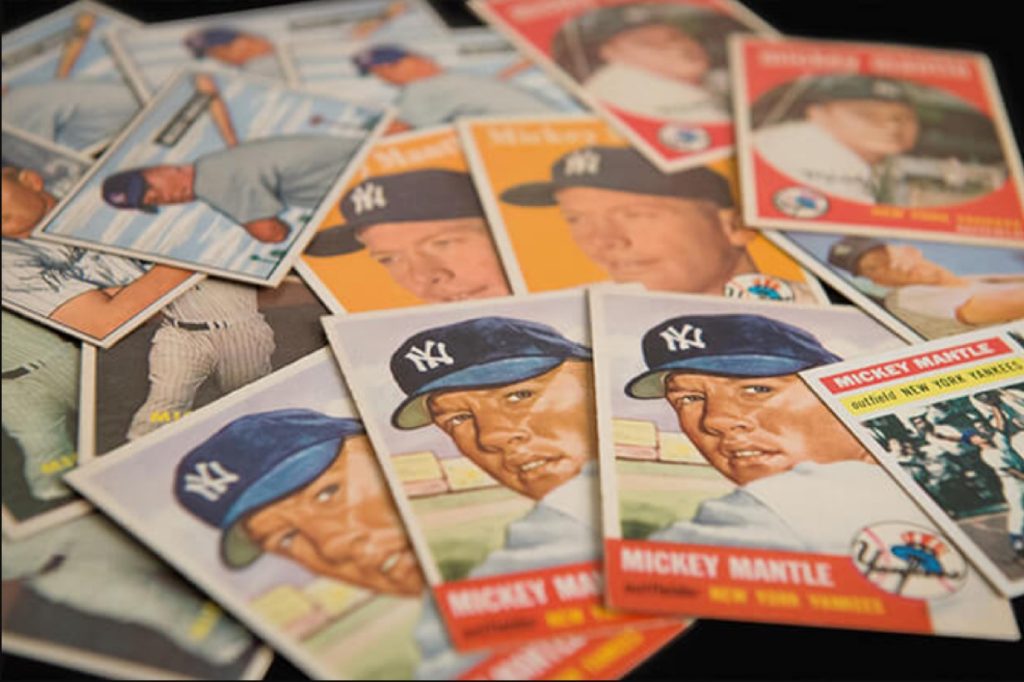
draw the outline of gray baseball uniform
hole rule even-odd
[[[14,127],[77,150],[86,149],[111,138],[124,128],[139,108],[138,103],[125,84],[110,81],[90,80],[62,80],[14,87],[3,96],[3,120]]]
[[[246,61],[239,67],[243,72],[274,79],[279,80],[283,79],[284,75],[281,69],[280,63],[275,53],[272,53],[252,58]]]
[[[415,128],[453,122],[457,117],[492,114],[549,113],[557,109],[533,94],[515,86],[495,79],[472,74],[458,73],[449,71],[405,85],[397,102],[399,120]]]

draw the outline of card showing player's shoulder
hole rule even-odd
[[[782,306],[684,295],[619,291],[591,292],[608,595],[611,607],[658,613],[682,613],[715,618],[935,635],[1003,639],[1020,638],[1011,605],[971,565],[862,445],[799,378],[800,370],[838,362],[843,357],[905,347],[898,338],[854,307]]]
[[[591,363],[583,289],[558,293],[324,318],[329,340],[350,385],[451,638],[458,650],[471,650],[573,632],[597,632],[626,623],[648,624],[656,621],[604,611],[603,597]]]
[[[893,545],[875,564],[879,576],[901,565],[892,557],[904,558],[906,574],[952,572],[964,562],[959,550],[1003,593],[1012,596],[1024,595],[1024,351],[1011,335],[1011,328],[1019,335],[1023,328],[1018,324],[977,331],[895,351],[878,353],[834,366],[806,370],[800,375],[845,425],[955,543],[956,547],[938,535],[924,536],[913,528],[891,528],[882,538]]]
[[[527,679],[569,666],[586,643],[564,637],[502,654],[457,655],[450,646],[368,440],[331,353],[324,349],[253,385],[85,468],[72,483],[96,504],[221,603],[305,672],[320,679],[488,679],[492,669],[528,670],[519,659],[542,663]],[[677,625],[644,639],[640,660],[627,654],[606,663],[613,674],[639,661],[680,631]]]
[[[734,0],[586,0],[582,2],[563,2],[559,0],[477,0],[468,6],[584,102],[600,114],[650,162],[666,173],[696,167],[732,156],[734,140],[726,43],[731,34],[753,32],[775,36],[774,29]]]
[[[601,282],[641,283],[648,289],[808,303],[828,303],[827,297],[813,276],[756,231],[746,228],[740,220],[734,163],[729,159],[671,174],[660,172],[599,118],[590,115],[464,119],[458,122],[463,146],[514,293],[540,292]]]
[[[745,219],[755,227],[1024,247],[1024,178],[1020,156],[991,65],[984,54],[894,45],[734,36],[730,44]]]
[[[79,0],[3,36],[2,67],[3,79],[2,116],[3,122],[59,144],[88,154],[97,151],[124,129],[140,108],[140,104],[104,42],[103,35],[110,30],[138,26],[138,22],[103,5],[87,0]]]
[[[155,98],[33,234],[39,238],[156,261],[250,283],[276,286],[285,276],[330,205],[319,206],[332,189],[345,183],[350,169],[356,168],[370,141],[387,124],[391,112],[286,87],[273,82],[224,71],[183,71]]]
[[[511,293],[454,128],[445,126],[420,131],[390,135],[375,142],[362,166],[331,200],[332,207],[318,227],[316,233],[297,265],[325,301],[332,301],[334,312],[353,312],[503,296]]]
[[[243,627],[105,517],[95,512],[14,542],[5,536],[2,541],[3,596],[2,651],[113,679],[262,679],[272,660],[271,651],[257,642]]]
[[[1024,318],[1024,258],[1019,251],[993,246],[978,246],[872,236],[845,236],[816,232],[766,232],[766,236],[870,314],[910,342],[937,339]]]
[[[425,40],[444,40],[449,37],[447,28],[428,3],[422,0],[348,0],[344,2],[310,2],[149,24],[112,32],[108,39],[112,50],[139,96],[147,100],[181,67],[187,64],[199,68],[217,66],[277,80],[290,78],[282,53],[282,46],[288,42],[327,39],[344,44],[366,40],[390,40],[413,37]]]

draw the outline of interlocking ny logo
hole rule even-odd
[[[422,348],[412,347],[410,351],[404,357],[413,362],[419,372],[424,372],[435,369],[442,364],[450,365],[454,363],[454,359],[447,353],[445,342],[436,342],[432,340],[426,340]]]
[[[566,159],[565,168],[565,174],[568,176],[585,175],[596,175],[600,169],[601,156],[592,150],[580,150],[573,153]]]
[[[210,502],[215,502],[227,491],[231,484],[239,481],[239,477],[215,460],[211,462],[201,462],[196,465],[195,473],[185,474],[185,491],[200,495]]]
[[[382,186],[371,182],[368,182],[355,189],[352,194],[352,200],[356,214],[360,215],[366,212],[387,206],[387,200]]]
[[[688,350],[690,347],[703,349],[706,347],[702,337],[703,330],[685,323],[681,329],[677,329],[671,326],[667,327],[660,335],[665,342],[669,351],[675,351]]]

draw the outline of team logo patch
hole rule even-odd
[[[673,124],[666,124],[658,130],[658,139],[663,145],[675,151],[692,152],[700,151],[709,147],[711,143],[710,135],[703,128]]]
[[[737,275],[725,284],[724,293],[726,297],[742,299],[752,299],[785,302],[795,301],[795,293],[789,284],[772,276],[754,273]]]
[[[597,152],[587,149],[574,152],[566,158],[564,170],[566,176],[596,175],[600,172],[601,156]]]
[[[437,368],[442,365],[452,365],[455,360],[448,354],[445,342],[436,342],[432,340],[426,340],[422,348],[413,346],[404,357],[413,363],[419,372],[426,372]]]
[[[366,212],[386,207],[388,203],[382,186],[372,182],[368,182],[356,188],[352,193],[351,198],[356,215],[361,215]]]
[[[231,485],[239,481],[239,476],[225,467],[218,461],[196,463],[194,473],[185,474],[184,478],[185,484],[184,488],[186,492],[190,492],[201,496],[209,502],[216,502],[227,492]]]
[[[694,348],[705,349],[706,345],[703,339],[703,329],[685,323],[681,328],[669,326],[658,335],[665,341],[667,349],[671,352],[677,352],[684,351]]]
[[[879,588],[896,595],[917,599],[929,599],[952,594],[963,586],[967,577],[967,564],[961,553],[947,540],[930,529],[906,523],[881,523],[863,528],[854,538],[851,548],[852,561],[863,576]]]
[[[773,198],[773,203],[778,210],[787,215],[796,218],[810,219],[819,217],[827,212],[829,208],[829,200],[820,193],[805,187],[794,186],[776,192]]]

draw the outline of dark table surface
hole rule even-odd
[[[1024,644],[991,642],[704,620],[632,673],[630,679],[1024,679]],[[1014,132],[1020,140],[1024,123],[1024,30],[1015,10],[1021,7],[1017,1],[976,0],[955,2],[940,0],[745,0],[745,4],[782,32],[797,36],[889,42],[983,51],[992,58]],[[108,4],[147,23],[279,4],[268,0],[241,2],[235,0],[108,0]],[[67,679],[88,677],[79,673],[5,654],[0,661],[0,677],[7,679]],[[1,28],[5,32],[67,4],[64,0],[0,0]],[[452,26],[478,23],[459,0],[429,0]],[[276,658],[266,679],[293,679],[305,676],[281,657]],[[1024,596],[1013,601],[1018,621],[1024,628]]]

